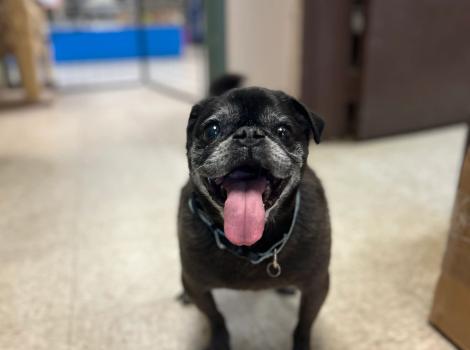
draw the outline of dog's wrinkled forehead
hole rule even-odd
[[[259,89],[240,89],[229,92],[225,98],[228,105],[233,109],[234,109],[242,123],[259,122],[261,117],[266,116],[270,110],[280,109],[282,101],[273,93]]]
[[[274,122],[281,117],[287,118],[291,117],[295,120],[296,114],[289,103],[289,99],[281,93],[258,88],[235,89],[220,98],[219,103],[215,107],[214,114],[225,113],[234,121],[238,122],[238,126],[254,124],[268,124]]]

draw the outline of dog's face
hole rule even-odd
[[[303,169],[308,155],[308,145],[311,134],[318,144],[323,128],[323,121],[293,98],[279,91],[257,88],[234,89],[218,97],[211,97],[194,106],[189,119],[187,131],[187,153],[191,180],[201,194],[205,196],[223,218],[226,237],[233,243],[239,245],[251,245],[261,238],[266,220],[275,220],[276,213],[286,198],[293,193],[300,183]]]

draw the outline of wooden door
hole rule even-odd
[[[435,0],[371,0],[366,3],[366,29],[363,41],[361,76],[356,131],[358,137],[362,139],[405,132],[467,120],[470,116],[470,0],[453,0],[449,1]]]

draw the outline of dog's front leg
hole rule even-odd
[[[316,318],[324,301],[325,301],[329,287],[329,276],[327,273],[326,276],[322,276],[322,278],[307,286],[301,288],[301,298],[299,311],[298,322],[294,332],[294,343],[293,350],[310,350],[310,338],[312,325]]]
[[[189,282],[183,275],[182,279],[184,288],[194,303],[200,310],[200,311],[206,315],[209,321],[211,329],[211,338],[207,350],[230,350],[229,339],[229,335],[225,323],[224,317],[218,310],[211,292],[194,283]]]

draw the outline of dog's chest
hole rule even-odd
[[[280,258],[279,261],[281,272],[279,276],[275,277],[270,276],[267,270],[268,266],[272,261],[272,259],[268,259],[258,264],[253,264],[242,258],[233,255],[229,252],[221,250],[216,250],[203,257],[199,253],[186,264],[185,269],[193,275],[198,276],[198,279],[206,285],[212,288],[251,289],[253,290],[271,288],[288,285],[295,285],[299,276],[299,269],[296,263],[289,258]]]

